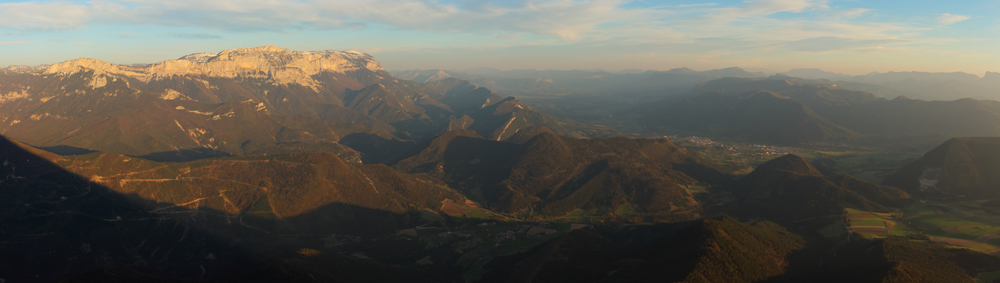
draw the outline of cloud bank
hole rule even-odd
[[[938,18],[937,16],[937,21],[942,24],[949,25],[953,24],[967,20],[971,18],[971,16],[963,15],[955,15],[947,13],[943,13],[945,14],[940,14]]]
[[[372,38],[403,35],[411,37],[406,40],[373,40],[369,43],[350,43],[356,48],[373,52],[443,48],[479,49],[503,46],[509,50],[545,46],[569,52],[615,53],[625,57],[641,54],[705,59],[727,56],[776,56],[791,53],[799,54],[936,52],[945,50],[937,46],[959,41],[944,31],[951,25],[974,18],[968,15],[940,14],[913,16],[925,20],[930,16],[937,23],[907,22],[900,17],[869,7],[840,8],[830,0],[750,0],[733,3],[721,3],[665,5],[655,1],[623,0],[238,0],[74,0],[25,0],[13,3],[0,3],[0,33],[1,45],[38,44],[39,38],[18,38],[17,34],[37,34],[69,32],[97,27],[107,34],[121,34],[115,27],[155,26],[160,37],[202,42],[228,42],[241,38],[247,43],[264,42],[279,37],[283,40],[304,42],[314,40],[293,35],[340,30],[359,31]],[[258,40],[244,40],[249,37],[262,38]]]
[[[639,14],[640,10],[621,9],[622,0],[601,0],[581,1],[559,0],[515,2],[503,5],[474,1],[447,3],[417,0],[377,0],[369,1],[353,0],[335,1],[313,0],[217,0],[213,1],[191,0],[164,1],[154,0],[95,0],[87,2],[35,1],[0,4],[0,26],[30,30],[72,29],[89,24],[149,24],[171,26],[196,27],[228,31],[283,31],[310,28],[351,28],[372,25],[388,25],[396,28],[444,32],[486,33],[493,32],[523,32],[546,36],[553,36],[566,40],[578,40],[585,33],[602,24],[621,20]]]

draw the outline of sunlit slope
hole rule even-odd
[[[146,66],[116,65],[92,59],[81,59],[58,63],[43,70],[27,72],[1,71],[0,79],[0,133],[35,146],[50,148],[56,146],[144,157],[157,160],[182,161],[215,156],[268,154],[298,152],[332,152],[349,161],[362,161],[362,155],[338,142],[351,135],[347,143],[364,151],[366,161],[387,159],[384,153],[402,150],[358,146],[357,141],[378,137],[387,141],[410,140],[421,141],[451,129],[472,129],[491,139],[506,139],[521,129],[532,126],[544,126],[563,134],[575,134],[563,128],[563,123],[512,98],[504,99],[487,89],[459,80],[425,84],[397,79],[383,70],[371,56],[357,52],[299,52],[273,47],[229,49],[219,53],[200,53]]]
[[[226,213],[224,220],[252,216],[265,220],[260,228],[268,230],[313,231],[326,231],[345,234],[387,232],[405,224],[407,220],[395,219],[391,215],[423,210],[438,211],[446,198],[458,203],[464,203],[464,197],[431,179],[423,179],[394,171],[383,165],[351,165],[329,153],[306,153],[202,160],[184,163],[159,163],[117,155],[96,153],[77,157],[69,157],[61,162],[67,169],[108,187],[118,193],[133,195],[140,201],[163,210],[178,209],[209,209]],[[297,217],[323,210],[317,218]]]

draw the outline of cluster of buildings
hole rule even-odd
[[[754,160],[763,159],[769,156],[776,155],[783,155],[793,153],[790,149],[782,147],[764,145],[746,144],[744,145],[736,144],[722,146],[725,150],[729,151],[723,156],[729,158],[739,158],[746,159],[748,158]]]
[[[793,152],[791,149],[783,147],[766,145],[734,143],[725,143],[717,142],[705,137],[691,136],[684,137],[668,135],[661,138],[683,143],[682,144],[688,146],[714,148],[724,150],[720,157],[738,159],[762,160],[774,155],[785,155]]]

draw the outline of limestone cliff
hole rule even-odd
[[[185,56],[179,59],[165,61],[140,67],[113,64],[94,59],[84,58],[58,63],[45,69],[44,74],[69,74],[91,70],[98,74],[110,74],[135,78],[146,81],[161,77],[196,75],[231,78],[238,77],[264,78],[279,84],[287,84],[294,83],[312,87],[318,84],[310,77],[323,72],[343,73],[363,69],[374,71],[382,71],[381,65],[368,54],[355,51],[331,51],[299,52],[272,46],[265,46],[253,48],[242,48],[213,53],[197,53]]]

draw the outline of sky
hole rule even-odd
[[[85,57],[121,64],[153,63],[197,52],[217,52],[228,49],[272,45],[299,51],[330,50],[356,50],[373,55],[388,70],[490,68],[505,69],[601,69],[611,71],[624,69],[663,70],[684,67],[699,70],[733,67],[762,68],[780,72],[796,68],[815,68],[852,75],[892,71],[965,72],[983,76],[986,71],[1000,72],[1000,0],[925,1],[855,0],[650,1],[646,0],[301,0],[115,0],[33,1],[0,1],[0,66],[49,64]]]

